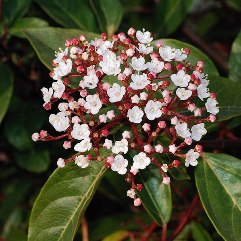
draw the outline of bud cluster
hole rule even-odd
[[[153,39],[149,31],[137,31],[131,27],[128,32],[128,37],[123,32],[113,36],[110,40],[104,32],[99,38],[88,42],[83,34],[78,38],[66,40],[64,51],[60,49],[52,63],[54,69],[50,74],[54,81],[51,88],[42,88],[45,109],[49,111],[58,100],[58,113],[49,115],[49,121],[57,132],[65,132],[58,136],[52,136],[43,130],[39,133],[34,133],[32,137],[34,141],[62,140],[64,149],[73,148],[76,153],[68,159],[59,158],[57,162],[58,167],[63,167],[69,162],[75,162],[80,168],[86,168],[92,160],[104,162],[106,167],[124,176],[126,180],[132,187],[126,194],[134,199],[134,205],[140,205],[141,201],[137,197],[136,190],[141,190],[143,185],[135,183],[135,175],[141,170],[145,169],[150,165],[154,165],[160,169],[164,184],[170,184],[170,179],[167,174],[170,168],[177,168],[181,165],[190,166],[196,166],[202,148],[198,144],[194,149],[186,148],[206,134],[205,122],[214,122],[219,111],[215,93],[209,92],[207,75],[203,73],[204,63],[200,60],[194,65],[187,61],[190,49],[176,49],[159,42],[151,43]],[[172,161],[165,161],[166,154],[170,156]]]

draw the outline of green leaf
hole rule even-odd
[[[81,34],[85,34],[88,40],[93,39],[98,36],[96,34],[85,32],[81,30],[75,29],[66,29],[47,27],[45,28],[37,28],[27,29],[23,31],[25,35],[35,50],[40,60],[42,61],[44,65],[50,69],[52,69],[52,64],[51,66],[52,61],[55,57],[54,56],[55,51],[57,51],[61,47],[62,49],[66,48],[64,47],[65,41],[66,39],[75,38],[81,35]]]
[[[241,66],[241,30],[238,35],[234,41],[232,45],[231,53],[229,61],[229,78],[236,81],[240,81],[241,83],[241,70],[240,72]]]
[[[58,23],[64,27],[69,28],[80,28],[84,30],[97,32],[97,28],[94,15],[92,11],[88,0],[71,0],[73,1],[65,0],[60,0],[62,1],[56,0],[35,0],[46,13],[53,19]]]
[[[164,223],[168,223],[169,220],[171,216],[172,207],[171,190],[169,185],[166,185],[162,183],[162,178],[160,172],[158,168],[153,168],[155,169],[149,169],[148,172],[143,172],[139,173],[140,178],[140,182],[143,183],[143,188],[141,192],[138,192],[138,195],[142,201],[143,204],[145,208],[149,214],[158,225],[161,226],[163,222]]]
[[[19,37],[24,38],[25,36],[22,31],[23,30],[27,28],[36,28],[47,27],[49,23],[44,20],[36,17],[24,17],[26,18],[22,18],[16,21],[15,22],[9,30],[9,32],[11,35]]]
[[[3,11],[2,11],[4,22],[10,25],[16,20],[20,18],[25,15],[26,11],[27,12],[31,2],[31,0],[23,0],[19,1],[13,0],[3,0],[2,5],[2,7]]]
[[[13,75],[10,69],[7,65],[3,64],[1,64],[0,67],[0,101],[1,105],[0,110],[0,125],[8,109],[12,94],[13,90]]]
[[[50,155],[48,150],[35,150],[33,149],[26,153],[19,153],[15,154],[15,158],[18,165],[22,168],[30,172],[39,173],[46,171],[48,169],[50,162]]]
[[[74,237],[78,223],[78,221],[83,214],[93,196],[100,181],[106,169],[102,163],[92,162],[89,167],[82,169],[73,164],[69,164],[65,167],[56,169],[50,177],[42,189],[33,207],[30,219],[28,241],[41,241],[45,240],[58,241],[72,241]]]
[[[90,3],[92,7],[98,21],[101,29],[105,28],[104,29],[104,31],[107,31],[108,35],[111,36],[115,33],[119,26],[123,16],[123,8],[119,0],[112,0],[110,5],[110,0],[90,0]]]
[[[240,240],[241,234],[240,224],[241,222],[241,195],[240,191],[241,175],[241,160],[225,154],[217,154],[205,153],[202,161],[199,162],[195,174],[196,184],[200,197],[202,203],[207,214],[218,232],[225,240],[232,241]]]
[[[226,0],[226,3],[236,10],[241,12],[241,4],[240,0]]]
[[[119,230],[121,231],[117,231],[105,237],[102,241],[121,241],[128,237],[129,236],[129,232],[125,230]]]
[[[220,111],[217,116],[219,121],[221,121],[229,119],[233,117],[241,115],[241,84],[237,82],[234,82],[229,79],[217,76],[209,76],[210,82],[209,87],[210,91],[215,92],[217,96],[217,100],[219,104]]]
[[[180,41],[172,39],[161,39],[164,43],[165,45],[170,46],[176,48],[189,48],[191,52],[187,59],[191,64],[195,64],[200,60],[204,62],[205,64],[204,69],[204,73],[212,75],[219,75],[218,71],[211,59],[205,54],[195,47],[190,44]],[[156,42],[155,40],[154,44]]]
[[[196,241],[213,241],[213,240],[209,234],[204,228],[201,224],[194,222],[191,223],[191,228],[193,239]]]
[[[157,31],[155,35],[167,36],[171,34],[177,29],[184,19],[193,2],[193,0],[173,0],[163,1],[163,0],[159,2],[159,3],[156,14],[156,22],[158,23],[158,27]]]
[[[23,230],[19,228],[18,229],[16,228],[12,229],[11,230],[11,231],[7,237],[4,239],[7,241],[27,241],[27,235],[25,231],[26,230]]]

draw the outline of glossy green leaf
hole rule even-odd
[[[200,198],[206,212],[219,234],[227,241],[236,241],[240,239],[241,235],[240,222],[241,224],[241,194],[240,190],[241,176],[241,160],[225,154],[217,154],[205,153],[202,161],[200,161],[196,169],[195,175],[196,183]]]
[[[90,0],[90,3],[92,7],[100,26],[100,28],[107,32],[109,36],[111,36],[115,33],[119,26],[123,16],[123,8],[119,0],[112,0],[110,5],[110,0]]]
[[[129,232],[125,230],[119,230],[121,231],[117,231],[105,237],[102,241],[121,241],[129,236]]]
[[[241,83],[241,70],[240,72],[241,66],[241,30],[240,32],[234,41],[232,46],[231,53],[229,61],[229,78],[236,81],[240,81]]]
[[[49,23],[44,20],[36,17],[26,17],[24,18],[18,19],[11,27],[9,30],[9,32],[11,35],[19,37],[24,38],[25,36],[22,31],[23,30],[27,28],[36,28],[47,27]]]
[[[54,54],[60,47],[64,49],[65,40],[68,39],[77,37],[81,35],[81,34],[85,34],[88,40],[93,39],[98,36],[97,35],[92,33],[88,33],[81,30],[75,29],[67,29],[57,28],[48,27],[44,28],[34,28],[25,30],[24,33],[27,38],[28,39],[35,50],[39,58],[47,68],[52,69],[52,64],[51,66],[52,61],[54,58]]]
[[[161,39],[164,43],[165,45],[170,46],[176,48],[189,48],[191,52],[187,59],[191,64],[195,64],[200,60],[204,62],[205,64],[204,69],[204,73],[209,74],[215,75],[219,75],[218,71],[211,59],[208,56],[198,49],[190,44],[180,41],[172,39]]]
[[[235,116],[237,116],[241,115],[241,84],[237,82],[232,81],[229,79],[217,76],[209,76],[210,83],[209,86],[210,91],[215,92],[217,96],[217,100],[219,103],[219,107],[220,111],[218,114],[218,120],[220,121],[229,119]]]
[[[39,173],[46,171],[48,169],[51,159],[50,161],[50,157],[49,150],[37,150],[33,149],[28,152],[25,153],[25,152],[16,153],[15,156],[16,161],[19,166],[24,169],[30,172]]]
[[[1,64],[0,67],[0,125],[8,109],[12,94],[13,90],[13,75],[10,69],[7,65],[3,64]]]
[[[10,25],[16,20],[22,17],[28,10],[31,0],[23,0],[19,1],[13,0],[3,0],[2,3],[2,13],[5,24],[6,22],[9,26]]]
[[[138,192],[138,195],[142,201],[143,204],[145,208],[149,214],[158,225],[161,226],[163,222],[164,223],[168,223],[169,220],[171,216],[172,209],[172,205],[171,190],[169,185],[166,185],[162,183],[162,178],[160,174],[160,172],[158,168],[154,168],[147,171],[148,172],[143,172],[139,173],[140,179],[140,183],[143,183],[143,188],[141,192]]]
[[[158,24],[158,28],[156,33],[154,33],[158,36],[167,36],[174,32],[182,22],[191,6],[192,6],[193,0],[170,0],[166,1],[161,0],[158,5],[156,13],[156,21]]]
[[[73,1],[65,0],[60,0],[62,1],[56,0],[35,0],[46,13],[58,23],[64,27],[69,28],[80,28],[84,30],[92,31],[96,32],[97,28],[95,19],[94,14],[92,11],[88,0],[71,0]]]
[[[93,196],[100,181],[106,169],[102,163],[92,162],[87,168],[82,169],[73,164],[69,164],[65,167],[56,169],[54,173],[50,177],[42,189],[33,207],[30,219],[28,241],[41,241],[45,240],[58,241],[72,241],[75,234],[79,219],[83,214]]]
[[[209,234],[204,228],[201,224],[194,222],[192,222],[190,226],[191,226],[192,238],[193,236],[194,241],[213,241],[213,240]]]

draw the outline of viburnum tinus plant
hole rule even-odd
[[[32,135],[33,141],[62,141],[64,149],[73,149],[74,154],[67,159],[59,158],[56,164],[63,169],[69,162],[73,162],[81,168],[87,168],[90,162],[104,162],[106,167],[124,176],[126,181],[130,184],[130,188],[127,192],[127,196],[134,199],[134,206],[140,205],[141,201],[136,192],[142,190],[142,184],[137,182],[135,178],[139,171],[153,165],[159,169],[162,176],[164,184],[169,185],[171,181],[168,172],[172,168],[196,166],[202,149],[197,143],[207,132],[205,122],[214,122],[219,111],[215,93],[209,91],[208,87],[209,83],[208,76],[203,73],[204,63],[200,60],[194,66],[188,61],[189,49],[175,49],[169,46],[165,46],[161,41],[152,43],[153,39],[150,32],[144,30],[139,32],[130,27],[127,37],[123,32],[113,36],[110,40],[105,32],[98,38],[88,42],[83,34],[77,38],[65,40],[65,50],[59,49],[52,63],[54,69],[50,74],[54,81],[51,88],[42,88],[45,109],[50,111],[54,105],[58,105],[58,111],[50,114],[49,121],[57,132],[61,132],[60,136],[52,136],[44,130]],[[166,154],[170,156],[172,160],[165,158]],[[159,137],[165,137],[165,142]]]

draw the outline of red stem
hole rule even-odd
[[[140,136],[138,131],[136,127],[133,123],[130,123],[131,127],[132,130],[134,135],[135,135],[137,142],[142,148],[143,145],[143,141],[141,140],[141,136]]]
[[[143,236],[140,240],[141,241],[148,241],[150,236],[154,230],[155,230],[158,225],[157,225],[154,221],[146,231]]]
[[[167,228],[167,224],[164,223],[162,226],[162,232],[161,241],[166,241]]]
[[[182,219],[178,226],[174,231],[172,237],[167,241],[173,241],[180,233],[186,225],[190,218],[193,211],[193,210],[197,204],[199,200],[199,198],[197,194],[196,194],[189,208]]]

